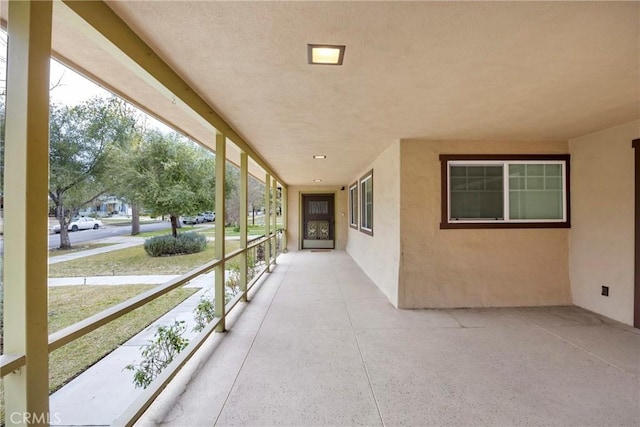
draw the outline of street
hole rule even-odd
[[[122,226],[107,225],[97,230],[92,229],[74,232],[69,232],[71,243],[73,245],[96,240],[108,237],[131,234],[131,225]],[[147,232],[170,228],[170,222],[165,221],[148,224],[141,224],[140,228],[141,232]],[[59,234],[49,234],[49,249],[53,249],[59,247],[60,242],[60,238]],[[4,253],[4,243],[3,239],[0,239],[0,254]]]

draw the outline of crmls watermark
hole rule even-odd
[[[13,424],[45,424],[54,425],[61,423],[60,413],[42,413],[14,412],[9,415],[9,421]]]

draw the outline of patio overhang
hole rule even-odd
[[[275,4],[256,2],[231,3],[211,2],[186,5],[180,2],[92,2],[54,1],[52,49],[54,56],[213,150],[215,132],[223,132],[242,149],[251,148],[262,167],[287,184],[312,185],[315,178],[322,178],[325,185],[345,185],[396,140],[403,138],[485,140],[567,140],[637,119],[639,90],[637,3],[396,3],[390,2],[337,4],[322,2]],[[314,67],[307,64],[306,47],[309,43],[334,43],[348,46],[346,57],[341,67]],[[326,162],[312,162],[315,153],[328,155]]]
[[[640,48],[639,2],[494,3],[392,2],[359,3],[169,2],[54,1],[52,14],[46,2],[11,3],[20,17],[8,17],[10,29],[14,22],[22,56],[32,56],[38,65],[12,63],[10,91],[24,95],[9,102],[11,138],[9,178],[21,184],[8,192],[7,224],[19,224],[29,211],[44,212],[46,148],[46,64],[50,54],[205,146],[239,164],[246,183],[246,172],[265,178],[266,224],[271,224],[269,209],[281,184],[283,201],[294,205],[282,239],[290,237],[294,249],[304,229],[298,202],[305,192],[333,193],[340,249],[346,249],[396,308],[451,307],[470,300],[468,306],[569,304],[578,300],[613,316],[624,306],[623,322],[633,310],[628,303],[632,288],[630,241],[631,220],[639,215],[630,208],[632,166],[620,147],[640,135]],[[580,161],[571,195],[580,202],[572,214],[578,229],[456,232],[437,228],[446,181],[437,174],[437,156],[451,150],[464,154],[576,154]],[[77,330],[47,343],[46,316],[46,241],[40,234],[45,220],[37,218],[32,225],[14,229],[6,234],[12,307],[20,326],[11,331],[12,353],[2,358],[2,373],[22,395],[10,404],[22,411],[48,411],[46,351],[84,332]],[[306,44],[346,45],[346,55],[341,67],[312,67],[306,63]],[[353,203],[343,191],[352,184],[361,189],[372,211],[351,230],[345,216]],[[624,376],[625,392],[637,395],[637,371],[597,356],[606,366],[617,365],[609,379]],[[216,230],[217,257],[194,274],[216,267],[219,284],[225,275],[224,226]],[[618,285],[609,300],[594,300],[592,280]],[[278,238],[266,226],[266,271],[270,269]],[[220,320],[207,331],[224,330],[224,289],[216,289]],[[624,272],[617,276],[589,262],[600,256]],[[165,384],[140,406],[123,423],[136,419]],[[622,422],[636,415],[627,400],[622,400]],[[216,211],[224,211],[224,185],[217,187]],[[190,279],[184,277],[144,297],[153,297]],[[224,182],[224,157],[217,162],[218,182]],[[591,171],[603,163],[607,169],[596,181]],[[597,205],[589,198],[591,190],[608,201]],[[599,349],[577,357],[587,365]],[[381,313],[390,307],[377,301],[367,301]],[[571,341],[560,354],[570,354],[577,346]],[[357,330],[351,325],[346,334],[357,341]],[[614,214],[620,222],[601,226]],[[20,76],[21,66],[28,72],[28,83]],[[425,248],[430,264],[419,258]],[[0,5],[2,17],[6,17],[6,1]],[[635,276],[635,293],[640,293],[640,284]],[[51,49],[46,31],[51,25]],[[90,326],[108,320],[109,313]],[[246,199],[242,216],[246,226]],[[367,364],[360,350],[361,367]]]

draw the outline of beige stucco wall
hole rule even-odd
[[[568,142],[514,142],[402,140],[401,145],[401,253],[399,307],[410,308],[564,305],[571,303],[568,266],[568,229],[440,229],[441,213],[441,177],[440,154],[551,154],[568,152]]]
[[[344,250],[346,246],[347,236],[347,209],[348,193],[347,189],[341,190],[342,186],[289,186],[287,193],[288,206],[287,229],[287,250],[292,251],[300,250],[301,244],[301,224],[300,220],[301,194],[335,194],[335,248],[339,250]]]
[[[628,324],[633,324],[634,268],[634,154],[631,144],[632,140],[640,137],[640,120],[575,139],[570,141],[570,150],[572,158],[572,228],[570,234],[570,275],[574,304]],[[601,296],[601,285],[610,286],[609,297]]]
[[[373,168],[373,199],[374,203],[373,222],[373,236],[368,235],[349,227],[348,234],[347,251],[355,261],[380,289],[394,306],[398,306],[398,284],[400,228],[399,216],[400,212],[400,143],[396,142],[387,149],[369,166],[350,181],[354,182]]]

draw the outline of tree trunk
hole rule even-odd
[[[56,208],[56,212],[60,227],[60,244],[59,249],[67,249],[71,248],[71,245],[68,230],[68,224],[65,217],[64,213],[64,209],[62,205],[58,205]]]
[[[170,215],[171,224],[172,228],[172,233],[173,237],[177,238],[178,219],[175,215]]]
[[[132,207],[132,228],[131,235],[134,236],[139,234],[140,232],[140,221],[139,210],[138,205],[134,203],[131,207]]]

